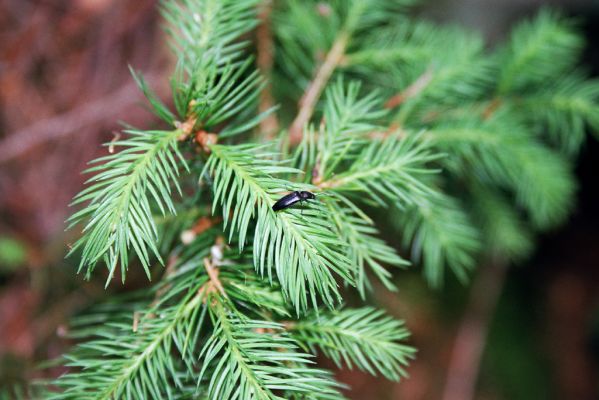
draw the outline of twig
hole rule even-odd
[[[478,276],[473,284],[471,296],[466,311],[459,328],[455,341],[450,362],[442,400],[473,400],[481,358],[485,345],[488,329],[505,280],[507,266],[504,262],[496,261],[482,268]]]
[[[323,64],[318,69],[313,80],[308,86],[300,102],[300,108],[298,114],[292,124],[289,131],[289,144],[294,145],[301,143],[304,127],[312,116],[315,107],[321,94],[335,69],[339,65],[343,58],[349,37],[346,32],[341,32],[335,41],[331,49],[328,53]]]
[[[137,102],[140,97],[140,92],[133,83],[132,83],[95,101],[48,119],[41,120],[28,127],[9,135],[8,137],[0,142],[0,163],[5,162],[20,156],[35,147],[49,141],[65,137],[86,127],[104,121],[107,117],[118,113]],[[155,81],[157,77],[151,75],[146,78],[148,82]]]
[[[198,291],[198,296],[204,296],[207,294],[214,293],[218,291],[222,296],[226,298],[228,297],[220,280],[219,279],[219,271],[218,266],[224,264],[223,259],[223,255],[225,243],[224,238],[218,236],[215,243],[211,248],[211,256],[203,259],[204,266],[209,276],[209,281],[202,285]],[[203,299],[205,301],[207,297]]]
[[[108,148],[108,152],[112,155],[115,151],[115,143],[119,141],[121,138],[121,134],[117,131],[113,131],[113,138],[110,142],[110,144]]]
[[[135,333],[137,333],[139,325],[139,322],[141,315],[142,314],[138,311],[134,311],[133,316],[133,320],[132,331]]]
[[[260,95],[259,106],[259,111],[262,113],[269,111],[275,104],[272,92],[272,70],[274,59],[274,47],[273,43],[270,19],[272,8],[272,0],[265,0],[260,6],[259,17],[260,23],[257,28],[256,34],[257,48],[257,65],[262,74],[266,78],[266,83]],[[272,139],[274,134],[279,130],[279,123],[275,113],[271,113],[260,121],[260,130],[267,140]]]
[[[368,133],[368,137],[372,140],[377,140],[381,141],[386,139],[391,136],[395,136],[399,140],[406,138],[408,134],[401,126],[398,122],[392,122],[389,127],[385,130],[379,130]]]
[[[228,297],[219,279],[219,269],[213,266],[209,258],[204,258],[203,263],[204,261],[204,266],[207,272],[210,279],[208,283],[200,288],[200,292],[211,293],[217,290],[224,298]]]
[[[491,118],[500,107],[501,107],[502,103],[501,99],[497,98],[494,98],[487,106],[484,110],[482,115],[484,120],[487,120]]]
[[[431,67],[430,67],[421,75],[409,86],[398,94],[390,98],[385,104],[385,108],[391,109],[397,107],[403,103],[407,100],[416,96],[424,90],[432,80],[433,76],[433,71]]]

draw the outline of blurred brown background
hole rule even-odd
[[[102,280],[85,283],[81,276],[74,276],[73,260],[63,260],[67,244],[73,239],[63,230],[70,199],[82,186],[85,163],[101,152],[100,144],[111,139],[121,120],[142,127],[151,127],[154,118],[137,103],[142,100],[129,75],[128,64],[145,74],[151,86],[164,97],[168,92],[165,83],[173,62],[166,47],[155,0],[0,0],[0,387],[40,376],[35,367],[39,361],[60,356],[68,345],[61,337],[69,316],[103,296]],[[595,187],[598,168],[599,145],[591,139],[582,153],[577,172],[581,183],[578,210],[567,226],[540,239],[537,254],[527,265],[511,268],[504,283],[495,286],[502,293],[495,313],[485,316],[490,325],[476,390],[476,399],[599,399],[599,272],[599,198]],[[452,281],[439,293],[427,288],[416,272],[400,275],[400,298],[382,294],[373,299],[407,321],[419,351],[417,360],[410,368],[411,378],[397,385],[371,378],[363,374],[343,371],[338,376],[353,387],[353,399],[399,399],[414,400],[441,399],[456,331],[462,318],[469,290]],[[556,5],[578,19],[589,43],[585,58],[586,67],[596,75],[599,71],[599,2],[591,0],[429,0],[420,13],[437,21],[458,23],[484,32],[490,43],[502,40],[512,23],[535,12],[541,5]]]

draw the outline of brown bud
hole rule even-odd
[[[175,127],[179,130],[181,131],[181,134],[178,138],[179,141],[183,141],[187,139],[191,134],[193,131],[196,122],[196,118],[191,117],[186,120],[186,121],[182,123],[178,121],[175,122]]]
[[[217,143],[218,138],[217,134],[209,133],[203,130],[196,131],[195,139],[196,143],[201,147],[204,152],[210,153],[210,146]]]

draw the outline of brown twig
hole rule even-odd
[[[391,109],[397,107],[403,103],[407,100],[416,96],[424,90],[429,84],[432,80],[433,76],[433,70],[430,66],[424,73],[417,78],[414,82],[401,92],[394,96],[389,99],[385,104],[385,108]]]
[[[296,322],[292,321],[282,321],[281,324],[282,324],[284,329],[287,330],[291,330],[295,328],[296,324]]]
[[[402,139],[407,136],[407,132],[401,128],[400,124],[396,122],[392,122],[389,127],[385,130],[381,130],[373,131],[368,134],[368,138],[375,140],[384,140],[393,135],[397,137],[397,139]]]
[[[110,142],[108,149],[109,154],[113,154],[115,151],[115,143],[119,141],[121,138],[121,133],[117,131],[114,131],[113,134],[113,138]]]
[[[272,71],[274,59],[274,47],[273,43],[270,18],[272,9],[272,0],[264,0],[260,6],[259,17],[260,23],[257,28],[256,34],[257,50],[257,65],[262,75],[266,79],[266,83],[260,95],[259,110],[261,113],[269,111],[275,104],[272,92]],[[272,139],[274,134],[279,130],[279,123],[275,113],[271,113],[260,121],[260,130],[267,140]]]
[[[390,109],[395,108],[411,98],[415,97],[423,91],[433,79],[433,69],[430,67],[404,90],[400,93],[395,95],[388,99],[384,106],[385,108]],[[406,132],[397,121],[393,121],[386,130],[373,131],[368,134],[368,138],[375,140],[383,140],[394,134],[398,139],[402,139],[408,136]]]
[[[203,259],[204,266],[209,276],[209,281],[202,285],[198,291],[198,296],[204,296],[211,293],[219,293],[226,298],[228,297],[219,278],[219,271],[218,266],[224,264],[223,259],[223,254],[225,245],[225,241],[223,237],[217,237],[215,244],[211,248],[211,256]],[[205,296],[204,301],[209,297]]]
[[[219,269],[213,265],[209,258],[204,258],[203,263],[209,277],[209,281],[204,285],[200,288],[199,293],[207,294],[216,292],[217,290],[224,298],[228,297],[220,280],[219,279]]]
[[[315,107],[321,94],[334,71],[343,59],[349,37],[347,33],[341,32],[335,41],[331,49],[328,53],[323,63],[316,72],[315,77],[308,86],[300,101],[300,108],[298,113],[289,130],[289,144],[296,145],[300,143],[302,139],[304,126],[306,125],[312,116]]]
[[[197,115],[194,111],[196,104],[196,100],[191,100],[188,106],[188,111],[186,120],[182,122],[180,121],[175,121],[174,126],[181,132],[177,139],[178,141],[183,142],[193,135],[193,139],[202,151],[207,154],[211,153],[210,146],[217,143],[218,139],[218,134],[208,132],[201,128],[201,124],[197,124],[198,120]]]
[[[139,327],[139,323],[141,315],[142,314],[138,311],[134,311],[133,316],[132,332],[137,333]]]
[[[502,105],[502,101],[498,98],[494,98],[488,105],[484,110],[482,114],[483,115],[483,119],[486,120],[490,119],[501,106]]]
[[[507,267],[506,262],[496,261],[482,268],[473,285],[470,299],[464,316],[458,330],[450,361],[442,400],[473,400],[481,358],[485,345],[488,329],[493,315],[504,283]]]

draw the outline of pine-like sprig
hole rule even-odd
[[[363,297],[370,286],[367,273],[369,269],[384,285],[388,289],[394,291],[396,288],[392,281],[392,273],[384,266],[403,267],[409,266],[409,262],[398,255],[396,250],[379,238],[379,233],[373,221],[356,206],[347,199],[341,196],[338,200],[326,200],[329,215],[335,224],[337,235],[348,245],[347,250],[349,258],[355,266],[355,279],[357,287]]]
[[[599,131],[599,116],[596,107],[599,97],[599,80],[586,80],[578,72],[563,77],[540,89],[532,95],[528,95],[521,101],[516,104],[523,107],[527,120],[531,126],[538,127],[547,132],[556,144],[570,154],[575,153],[580,147],[585,137],[586,130],[590,127],[594,133]]]
[[[117,303],[100,307],[73,322],[74,329],[73,336],[88,339],[67,356],[67,366],[80,371],[64,375],[54,383],[64,391],[50,395],[50,399],[116,399],[177,398],[179,392],[193,380],[193,372],[197,365],[196,343],[200,338],[207,310],[203,305],[205,300],[199,290],[209,280],[202,266],[202,258],[208,256],[211,235],[203,235],[180,258],[176,272],[157,287],[154,301],[147,304],[147,300],[129,304]],[[169,295],[161,297],[157,295],[167,291]],[[179,356],[172,358],[174,352]]]
[[[109,270],[108,283],[120,262],[121,273],[124,280],[129,260],[129,253],[132,248],[149,276],[150,257],[154,254],[160,261],[160,256],[156,245],[157,239],[157,231],[153,216],[152,208],[155,203],[162,213],[176,212],[171,198],[172,186],[180,190],[178,185],[179,163],[185,163],[177,147],[177,139],[182,134],[179,130],[167,131],[150,131],[128,130],[130,138],[113,142],[111,146],[125,148],[118,153],[97,159],[93,163],[100,164],[87,170],[97,174],[87,182],[92,184],[75,198],[73,205],[88,202],[85,208],[73,215],[69,220],[72,226],[87,220],[84,230],[84,236],[75,243],[70,254],[82,248],[79,270],[87,266],[89,275],[98,261],[105,261]]]
[[[479,232],[473,225],[468,215],[459,204],[457,200],[447,195],[439,194],[431,201],[423,202],[398,213],[398,222],[404,230],[404,245],[411,248],[412,259],[416,262],[422,262],[424,269],[424,273],[430,284],[437,287],[442,284],[444,276],[444,265],[449,266],[456,276],[463,281],[468,280],[468,273],[475,265],[475,256],[480,248]]]
[[[256,24],[255,9],[256,1],[215,1],[211,0],[191,1],[186,0],[179,2],[164,2],[163,14],[175,30],[170,29],[180,64],[172,80],[172,84],[175,112],[170,111],[152,92],[140,75],[133,74],[156,114],[166,123],[172,126],[172,130],[154,131],[127,130],[128,139],[114,141],[107,145],[112,150],[123,147],[122,151],[95,160],[96,165],[87,171],[98,173],[87,182],[93,184],[76,197],[73,204],[85,204],[84,208],[70,218],[71,227],[84,222],[83,237],[74,245],[70,255],[82,248],[80,270],[87,267],[88,277],[98,261],[105,261],[109,270],[108,284],[119,264],[124,281],[132,248],[148,275],[151,255],[159,259],[157,230],[152,215],[152,207],[158,207],[163,214],[176,212],[171,197],[172,186],[179,190],[178,172],[180,164],[187,166],[179,150],[179,142],[185,140],[199,127],[205,130],[230,122],[221,132],[225,137],[249,130],[257,124],[260,117],[248,113],[257,97],[261,82],[256,72],[246,75],[250,64],[238,61],[246,44],[236,40]]]
[[[511,91],[526,90],[536,86],[543,86],[554,78],[570,72],[579,58],[579,54],[583,47],[583,42],[580,36],[574,29],[573,23],[564,19],[555,12],[544,10],[534,20],[522,23],[515,28],[507,45],[502,51],[502,63],[499,74],[498,89],[499,93],[507,93]]]
[[[344,365],[350,367],[355,366],[374,375],[380,373],[389,379],[396,380],[406,376],[405,368],[415,352],[413,348],[401,343],[407,339],[409,334],[401,322],[388,317],[383,312],[368,307],[360,309],[346,309],[341,311],[324,313],[294,324],[290,327],[293,337],[312,351],[320,350],[340,367]]]
[[[339,395],[337,389],[338,385],[332,380],[327,372],[310,367],[311,361],[309,356],[298,351],[298,347],[293,339],[284,335],[283,326],[275,323],[257,320],[251,320],[227,306],[226,302],[217,297],[212,301],[211,314],[214,326],[214,332],[204,347],[200,356],[204,365],[200,378],[210,369],[211,377],[208,386],[209,398],[260,400],[283,399],[291,395],[318,394],[319,398],[335,398]]]
[[[295,210],[276,214],[271,207],[282,194],[281,188],[290,187],[291,183],[274,175],[297,173],[296,169],[288,167],[269,158],[269,153],[258,155],[259,146],[212,146],[212,154],[206,165],[207,171],[214,176],[214,204],[223,204],[223,217],[226,225],[230,222],[232,232],[238,232],[240,247],[244,244],[251,221],[255,218],[255,231],[253,237],[254,264],[261,275],[267,275],[271,282],[275,273],[285,295],[296,307],[298,313],[310,306],[318,307],[318,294],[328,306],[332,306],[341,301],[334,272],[349,283],[353,283],[352,266],[344,251],[345,244],[336,236],[326,216],[326,210],[316,205],[301,212]]]
[[[511,188],[515,194],[517,202],[527,209],[534,224],[543,229],[560,223],[567,215],[574,192],[574,181],[570,167],[563,156],[544,145],[516,120],[515,116],[505,110],[498,110],[491,118],[484,120],[468,118],[441,124],[430,131],[433,141],[445,150],[462,156],[464,164],[458,168],[469,169],[473,167],[483,178],[492,180],[501,186]]]
[[[70,227],[84,227],[70,254],[79,254],[88,278],[101,260],[108,264],[109,281],[119,269],[123,280],[130,262],[137,258],[149,276],[152,262],[168,254],[167,268],[157,283],[136,295],[93,308],[74,321],[73,338],[82,341],[64,359],[70,371],[51,383],[47,399],[343,399],[332,373],[314,366],[314,352],[328,357],[340,368],[354,368],[395,380],[407,375],[406,366],[415,354],[403,323],[372,307],[342,308],[344,296],[355,288],[365,300],[373,275],[388,289],[394,290],[394,268],[420,263],[431,286],[442,286],[448,269],[464,283],[479,261],[517,262],[531,253],[535,234],[562,223],[572,210],[576,185],[572,172],[574,156],[583,142],[585,128],[599,130],[597,81],[588,80],[577,64],[582,42],[574,24],[550,11],[517,26],[507,44],[490,52],[479,34],[409,18],[410,0],[279,1],[263,4],[257,0],[163,0],[162,7],[178,64],[171,79],[172,106],[158,98],[139,73],[132,73],[155,115],[166,128],[146,131],[128,128],[126,136],[108,144],[109,154],[93,162],[89,186],[73,200],[81,209],[70,218]],[[277,107],[256,104],[264,84],[263,76],[272,78],[273,97],[281,104],[278,125],[290,127],[279,132],[260,132],[255,126]],[[261,31],[255,49],[275,59],[259,63],[264,74],[256,72],[250,52],[258,8],[274,37],[271,44]],[[271,207],[282,196],[294,190],[312,191],[316,199],[275,212]],[[381,237],[381,232],[395,234],[412,256],[409,261]]]

